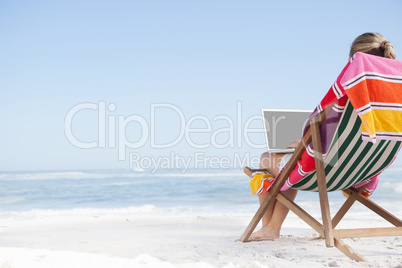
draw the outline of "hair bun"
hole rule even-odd
[[[385,50],[390,47],[393,48],[392,42],[391,44],[389,41],[385,40],[381,43],[380,47],[384,50]]]
[[[385,40],[381,43],[380,47],[383,51],[384,57],[394,59],[396,58],[396,53],[394,52],[392,43],[386,40]]]

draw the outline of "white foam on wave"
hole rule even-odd
[[[95,215],[174,215],[191,214],[195,211],[190,207],[181,206],[165,207],[159,207],[152,205],[143,205],[141,206],[134,206],[122,208],[83,208],[61,209],[36,209],[20,211],[0,211],[0,218],[12,218],[16,217],[29,218],[36,218],[44,216],[52,216],[56,217],[61,215],[65,216],[84,215],[88,216]]]
[[[247,176],[243,173],[237,172],[228,173],[224,173],[221,171],[216,171],[218,172],[208,173],[175,173],[169,174],[171,173],[159,174],[155,174],[156,176],[165,177],[211,177],[215,178],[218,177],[243,177]]]
[[[383,189],[390,193],[402,193],[402,182],[390,182],[384,181],[380,183],[377,189]]]
[[[257,201],[254,206],[238,206],[234,212],[233,207],[201,206],[186,206],[185,204],[178,206],[172,206],[166,207],[151,205],[134,206],[119,208],[84,208],[56,209],[41,209],[0,211],[0,219],[3,220],[28,219],[35,219],[45,217],[57,218],[67,216],[71,217],[80,216],[90,217],[109,216],[117,216],[134,215],[139,217],[143,216],[170,217],[189,217],[202,215],[207,217],[212,216],[226,215],[239,216],[252,216],[258,207],[257,206]]]
[[[21,197],[9,196],[11,197],[0,197],[0,204],[3,205],[12,204],[21,202],[25,201],[25,199]]]
[[[54,172],[34,172],[12,173],[6,173],[0,174],[0,180],[44,180],[67,179],[104,179],[116,177],[126,178],[127,177],[142,177],[143,175],[142,173],[134,172],[113,172],[83,171],[58,171]]]
[[[390,166],[387,170],[386,168],[385,172],[401,172],[402,170],[402,166],[396,165],[394,166]]]
[[[4,173],[0,174],[0,181],[36,180],[46,180],[69,179],[97,179],[120,178],[138,178],[147,176],[152,177],[158,177],[181,178],[186,177],[201,178],[238,177],[245,177],[244,173],[238,172],[227,172],[219,170],[220,171],[200,172],[202,173],[190,171],[185,173],[177,172],[152,173],[148,172],[130,171],[60,171],[38,172],[22,172]]]

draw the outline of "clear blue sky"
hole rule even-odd
[[[102,103],[115,109],[106,110],[106,119],[116,120],[116,129],[109,120],[104,125],[115,130],[115,143],[119,144],[119,117],[123,120],[133,119],[125,128],[126,138],[133,143],[141,141],[144,134],[141,123],[151,124],[151,104],[164,104],[165,108],[155,109],[154,131],[156,144],[166,144],[180,137],[181,124],[189,124],[191,129],[208,127],[205,118],[211,122],[211,130],[204,133],[192,133],[170,148],[152,148],[149,136],[140,148],[127,148],[125,153],[136,153],[143,157],[154,158],[168,156],[173,152],[177,156],[192,157],[198,152],[207,157],[232,157],[237,153],[258,157],[265,149],[249,147],[242,134],[240,143],[237,133],[251,116],[260,115],[261,108],[313,109],[328,89],[347,61],[350,44],[357,35],[369,31],[381,33],[393,43],[398,58],[402,57],[401,13],[402,1],[175,1],[63,1],[0,1],[0,95],[1,99],[0,118],[0,171],[115,169],[129,169],[129,160],[119,161],[119,149],[109,142],[110,131],[105,134],[105,148],[80,149],[72,145],[65,135],[65,119],[71,108],[83,103],[92,103],[98,110],[85,109],[76,113],[72,120],[73,133],[78,140],[85,142],[98,142],[98,147],[102,147],[98,135],[98,112]],[[232,118],[234,125],[233,146],[211,146],[211,139],[221,145],[230,142],[229,121],[221,118]],[[248,135],[252,143],[263,144],[265,140],[260,132]],[[209,146],[209,148],[194,148],[188,141]],[[261,129],[261,122],[253,119],[251,126]],[[241,125],[237,125],[239,105],[241,105]],[[181,120],[179,111],[183,114],[185,121]]]

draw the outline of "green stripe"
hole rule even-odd
[[[364,164],[361,168],[358,173],[354,177],[347,185],[341,188],[343,189],[348,188],[356,184],[373,177],[385,169],[392,161],[399,150],[401,145],[401,142],[396,143],[393,147],[391,152],[388,156],[384,162],[379,168],[372,172],[368,176],[367,174],[375,165],[381,158],[383,153],[387,150],[388,146],[390,146],[390,142],[384,141],[380,141],[381,144],[378,144],[378,148],[377,146],[372,154],[373,155],[377,155],[368,167],[363,171],[361,171],[365,168]],[[309,187],[302,190],[311,191],[317,191],[317,182],[313,182],[316,187]],[[340,185],[342,185],[346,178],[342,178],[342,182],[337,185],[334,189],[328,191],[334,191],[339,190]],[[360,163],[360,159],[365,156],[364,149],[362,153],[356,160],[355,164]],[[311,177],[316,174],[314,173],[308,176]],[[299,187],[298,182],[294,187]],[[382,151],[379,154],[378,151]],[[304,181],[303,185],[306,183]]]
[[[353,107],[349,101],[349,105],[345,108],[343,117],[335,133],[338,138],[334,138],[328,151],[327,155],[331,153],[335,145],[345,130],[348,124],[353,111],[354,111]],[[326,165],[325,173],[328,174],[336,162],[339,158],[346,150],[348,146],[353,139],[353,137],[350,139],[346,139],[347,142],[345,142],[341,145],[339,149],[337,147],[338,152],[331,160],[327,166]],[[315,171],[313,173],[300,180],[300,181],[293,185],[293,187],[301,187],[301,188],[311,180],[315,174]],[[356,135],[360,127],[360,121],[357,120],[354,125],[351,132]],[[316,180],[313,184],[302,190],[308,191],[312,191],[317,188],[317,183]]]
[[[383,140],[379,142],[378,147],[382,147],[381,148],[379,151],[378,155],[377,154],[377,150],[374,150],[376,151],[372,153],[372,156],[374,156],[377,155],[376,158],[368,164],[368,165],[365,169],[365,166],[362,167],[357,174],[361,173],[360,174],[360,177],[357,178],[352,180],[351,182],[351,186],[356,184],[366,179],[370,179],[366,177],[368,176],[367,175],[373,168],[381,158],[384,153],[387,149],[390,143],[391,142],[388,142]]]
[[[362,144],[363,143],[361,139],[358,139],[351,149],[350,149],[351,144],[353,140],[359,132],[358,133],[359,128],[360,130],[361,124],[360,120],[356,120],[356,121],[349,135],[345,140],[345,141],[340,147],[339,151],[339,155],[335,155],[331,162],[336,161],[345,153],[348,148],[349,148],[347,152],[348,154],[345,158],[332,177],[328,182],[329,187],[331,187],[333,183],[337,180],[340,174],[343,170],[349,163],[350,161],[353,157],[355,152],[359,149]],[[367,148],[367,144],[363,150],[365,152],[366,152],[373,146],[371,145]],[[327,175],[330,172],[326,172]]]
[[[356,134],[357,134],[361,124],[359,120],[356,120],[351,132],[354,135],[348,134],[353,137],[349,138],[346,138],[344,143],[340,147],[337,154],[333,157],[325,169],[325,173],[328,174],[333,167],[333,166],[342,154],[344,153]],[[345,130],[348,124],[353,111],[354,111],[353,106],[349,104],[345,109],[344,113],[347,113],[343,117],[339,125],[337,130],[335,132],[337,138],[333,140],[329,150],[328,151],[327,155],[330,154],[333,148]],[[302,187],[310,181],[315,174],[314,172],[293,185],[293,187]],[[312,185],[302,190],[311,191],[317,188],[317,180]]]
[[[316,172],[314,170],[314,172],[308,175],[300,180],[291,187],[298,188],[302,188],[306,183],[310,181],[310,179],[314,176]],[[305,190],[304,188],[303,190]]]
[[[380,141],[376,148],[375,149],[371,154],[373,156],[377,155],[376,159],[370,162],[372,163],[367,167],[367,163],[363,163],[358,172],[353,177],[348,179],[348,184],[344,188],[348,188],[364,180],[365,176],[368,172],[375,164],[381,157],[382,153],[379,153],[379,150],[383,152],[386,148],[387,146],[384,147],[385,143],[385,141]],[[360,164],[361,160],[367,153],[367,151],[363,151],[361,155],[359,157],[355,163]],[[367,145],[373,146],[372,142],[367,142]],[[339,188],[341,185],[338,184],[337,187]],[[354,169],[357,167],[351,167]]]
[[[371,173],[367,177],[367,178],[371,178],[383,171],[387,166],[391,164],[394,158],[397,154],[399,151],[401,144],[401,142],[397,142],[394,146],[391,152],[388,156],[387,158],[381,166],[375,171]]]
[[[350,121],[354,111],[353,106],[348,102],[341,120],[335,133],[327,154],[327,156],[331,155],[336,152],[328,163],[326,163],[325,174],[327,175],[331,172],[333,168],[337,169],[327,184],[329,191],[333,191],[348,188],[360,182],[371,178],[383,171],[391,163],[401,147],[401,142],[397,142],[393,147],[391,152],[384,161],[383,155],[388,151],[389,146],[392,146],[391,141],[386,141],[382,140],[373,148],[374,144],[370,142],[364,142],[359,138],[352,144],[353,140],[359,133],[361,126],[361,121],[358,116],[354,122]],[[314,171],[296,183],[292,187],[307,191],[318,191],[317,180],[311,181],[317,173]],[[344,177],[340,178],[342,171],[349,165],[352,158],[358,156],[349,168]],[[335,147],[342,135],[347,135],[339,147]],[[369,160],[364,163],[362,161],[368,153],[372,156]],[[347,127],[350,123],[354,123],[349,133],[345,133]],[[352,179],[349,175],[354,169],[359,169]],[[383,158],[383,162],[380,167],[373,170],[376,165]],[[341,164],[335,167],[335,163],[344,156]],[[356,153],[359,149],[361,150],[357,156]],[[311,186],[306,185],[312,182]],[[345,180],[347,182],[344,186]]]
[[[345,108],[343,117],[340,118],[342,119],[340,122],[338,128],[335,133],[334,136],[335,136],[328,151],[330,152],[345,130],[347,126],[349,123],[351,117],[354,110],[353,106],[351,104],[349,100],[348,103],[348,104]]]

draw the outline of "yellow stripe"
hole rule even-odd
[[[377,132],[385,132],[398,133],[402,133],[402,124],[399,123],[402,121],[402,111],[394,110],[373,110],[360,117],[362,121],[362,131],[368,133],[369,135],[373,135]]]

